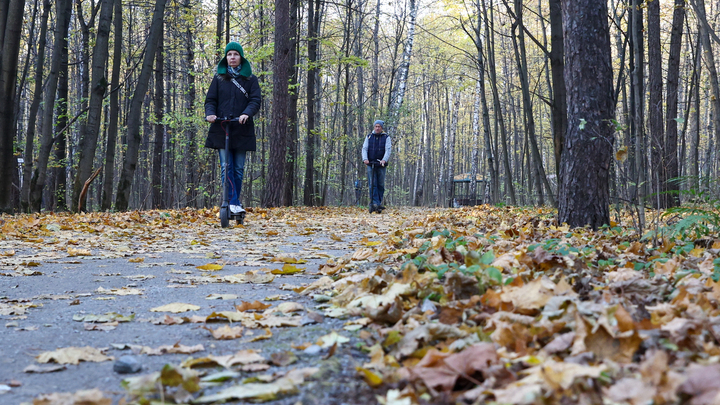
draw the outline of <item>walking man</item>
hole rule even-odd
[[[370,200],[369,213],[377,212],[380,213],[385,209],[383,202],[385,179],[387,164],[391,154],[391,138],[384,132],[384,121],[378,119],[374,124],[374,130],[365,138],[362,150],[362,156],[363,162],[367,167],[367,174],[369,186],[369,196]]]

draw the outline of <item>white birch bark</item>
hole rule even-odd
[[[448,105],[448,109],[452,111],[452,115],[448,139],[448,147],[447,152],[448,156],[447,161],[447,171],[448,175],[447,182],[447,197],[449,206],[453,208],[454,196],[454,177],[455,173],[454,169],[455,159],[455,141],[457,129],[459,109],[460,100],[460,96],[459,92],[451,92],[450,99]]]
[[[396,126],[398,122],[399,112],[402,106],[407,85],[407,80],[410,64],[410,60],[412,53],[418,7],[418,0],[410,0],[410,19],[408,31],[408,36],[404,48],[402,61],[398,70],[397,84],[392,96],[392,100],[389,113],[389,120],[388,135],[394,136]]]
[[[478,171],[479,137],[480,125],[479,127],[480,113],[480,90],[481,92],[480,80],[478,80],[476,84],[474,104],[473,107],[473,119],[472,123],[473,127],[472,140],[471,168],[470,175],[471,180],[470,185],[470,195],[475,198],[477,191],[477,186],[476,179]]]

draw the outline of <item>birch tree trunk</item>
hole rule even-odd
[[[469,195],[473,200],[473,205],[477,205],[476,197],[477,195],[477,181],[476,181],[478,170],[479,139],[480,103],[480,97],[481,87],[480,82],[483,74],[479,72],[479,77],[476,86],[473,107],[472,130],[472,138],[471,145],[472,143],[471,161]]]
[[[408,30],[408,34],[403,52],[402,61],[398,69],[396,86],[392,94],[389,115],[388,135],[392,137],[395,135],[395,128],[398,123],[399,113],[402,106],[407,85],[407,79],[410,66],[410,61],[412,53],[419,0],[409,0],[410,10],[410,20]]]
[[[428,160],[427,156],[429,152],[428,133],[429,122],[428,121],[428,100],[427,96],[428,90],[428,86],[423,73],[423,88],[422,92],[423,96],[421,114],[422,136],[422,141],[419,146],[420,164],[415,177],[413,204],[415,206],[420,206],[423,202],[426,165]]]
[[[447,167],[448,171],[447,188],[447,199],[449,208],[454,206],[454,197],[455,155],[455,148],[460,102],[460,93],[452,91],[450,95],[450,99],[448,105],[448,109],[452,111],[452,115],[448,139],[448,148]]]

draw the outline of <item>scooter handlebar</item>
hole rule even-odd
[[[214,122],[219,122],[217,121],[224,122],[239,121],[239,117],[234,117],[231,116],[227,117],[217,117]]]

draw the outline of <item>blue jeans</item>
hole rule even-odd
[[[382,166],[377,166],[367,165],[367,177],[369,182],[370,194],[370,204],[378,206],[382,204],[385,188],[385,183],[386,167]]]
[[[240,205],[239,199],[242,189],[242,184],[244,173],[244,169],[246,158],[246,150],[234,150],[230,149],[228,166],[233,176],[230,177],[229,188],[228,193],[230,205]],[[218,151],[220,160],[221,172],[221,179],[223,187],[225,186],[225,149],[219,149]]]

